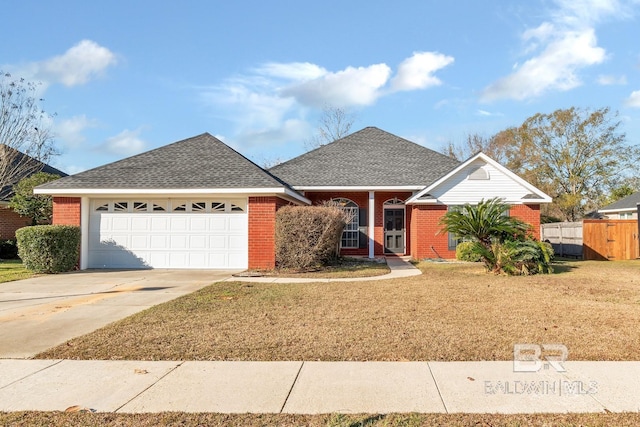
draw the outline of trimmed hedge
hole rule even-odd
[[[277,211],[276,216],[275,238],[276,254],[276,263],[279,268],[291,268],[301,270],[316,268],[326,263],[336,256],[343,230],[346,223],[346,215],[339,207],[311,206],[285,206]]]
[[[54,273],[70,271],[74,269],[77,264],[79,257],[80,235],[80,228],[76,226],[58,225],[40,225],[21,228],[16,231],[16,235],[19,254],[26,268],[37,273]]]

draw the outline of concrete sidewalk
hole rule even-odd
[[[235,281],[261,283],[317,283],[340,282],[372,281],[394,279],[420,275],[423,273],[408,261],[410,257],[403,257],[391,256],[385,259],[391,271],[384,275],[369,277],[345,278],[292,278],[270,277],[250,277],[236,276],[226,279],[226,281]]]
[[[44,411],[61,410],[76,405],[102,412],[136,413],[170,411],[236,413],[389,413],[393,412],[448,413],[510,413],[619,412],[640,410],[640,362],[564,362],[565,372],[557,372],[549,366],[536,372],[514,372],[512,362],[299,362],[113,361],[32,360],[0,359],[0,411],[40,410]]]

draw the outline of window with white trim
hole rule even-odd
[[[341,248],[359,248],[359,209],[357,204],[350,200],[345,198],[336,198],[331,200],[350,217],[350,221],[345,226],[342,234],[341,243]]]

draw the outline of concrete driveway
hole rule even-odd
[[[208,285],[229,278],[236,270],[164,270],[95,270],[43,276],[7,283],[0,283],[0,358],[27,358],[70,339],[93,331],[105,325],[150,307],[195,291]]]

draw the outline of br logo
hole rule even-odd
[[[568,350],[566,346],[561,344],[544,344],[540,345],[534,344],[514,344],[513,372],[536,372],[543,368],[548,369],[550,365],[556,372],[566,372],[563,364],[568,358]]]

